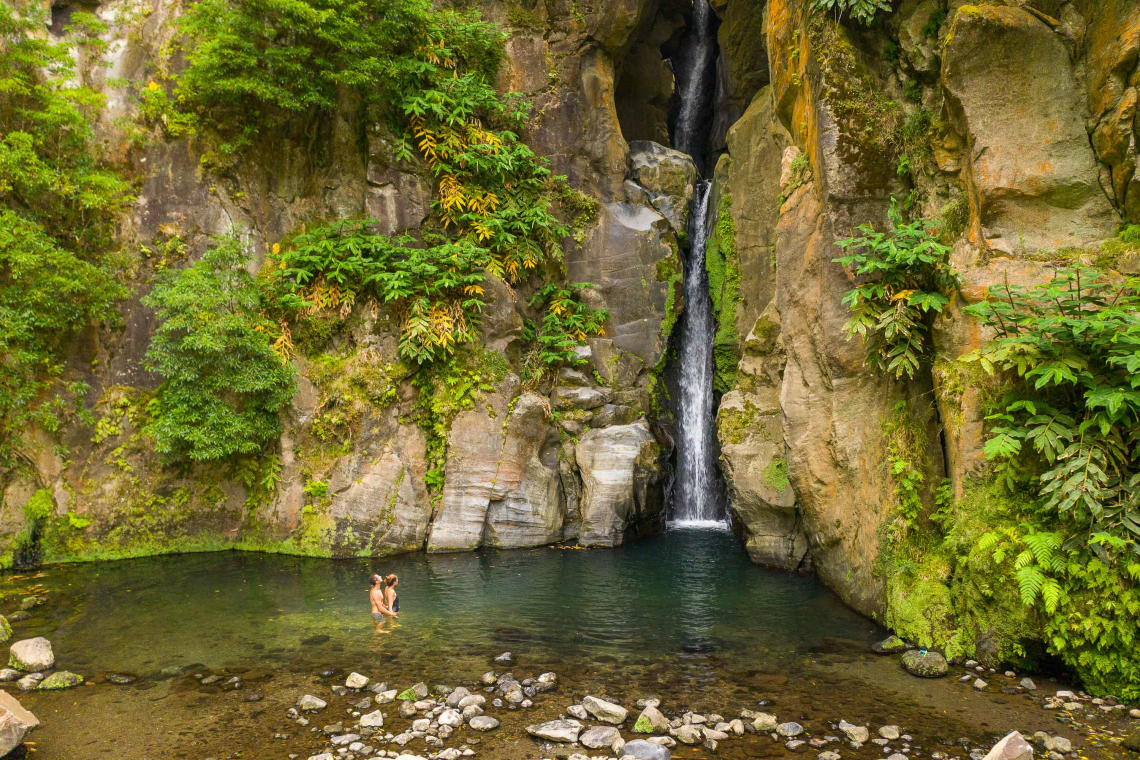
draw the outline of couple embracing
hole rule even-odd
[[[371,586],[370,593],[371,613],[374,620],[380,622],[386,616],[394,618],[398,616],[399,608],[398,596],[396,590],[398,579],[394,573],[382,578],[378,573],[370,576]]]

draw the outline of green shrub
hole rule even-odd
[[[1045,510],[1054,513],[1068,528],[1066,539],[1086,544],[1103,561],[1121,550],[1140,557],[1140,368],[1140,280],[1113,280],[1094,268],[1060,269],[1051,282],[1029,288],[1007,284],[990,288],[986,299],[965,310],[996,333],[996,338],[962,360],[979,363],[987,372],[1003,371],[1012,379],[1011,389],[992,415],[985,451],[1011,487],[1021,485],[1042,496]]]
[[[854,316],[842,328],[849,340],[857,334],[866,340],[868,365],[897,377],[912,378],[929,355],[929,317],[932,312],[940,313],[949,300],[946,294],[958,287],[960,279],[949,263],[949,248],[937,241],[935,222],[923,219],[904,224],[896,199],[892,197],[889,216],[893,228],[887,233],[876,232],[870,225],[860,225],[858,233],[836,243],[849,254],[833,260],[853,269],[864,282],[846,293],[843,298]]]
[[[154,438],[156,451],[170,457],[185,457],[197,461],[210,461],[259,452],[279,435],[278,412],[290,402],[295,389],[295,372],[273,338],[280,334],[276,325],[260,315],[261,291],[244,267],[250,254],[235,235],[228,235],[187,269],[165,271],[143,303],[155,309],[160,322],[146,355],[145,366],[165,378],[152,405],[152,418],[145,430]]]
[[[589,335],[604,334],[604,324],[609,315],[606,309],[591,309],[578,298],[580,290],[593,286],[589,283],[574,283],[564,286],[548,282],[529,299],[528,304],[542,315],[539,321],[525,320],[523,339],[531,346],[523,358],[523,381],[531,385],[537,384],[554,368],[563,364],[573,365],[579,362],[573,349],[585,342]]]
[[[68,44],[43,40],[44,12],[34,6],[18,12],[9,2],[0,5],[0,146],[0,357],[0,468],[11,466],[23,433],[31,424],[55,430],[77,396],[87,389],[82,383],[60,384],[62,354],[72,336],[87,324],[117,321],[114,304],[125,292],[113,277],[118,261],[111,255],[115,216],[132,201],[128,183],[106,164],[94,139],[93,124],[104,104],[103,96],[78,83]],[[103,47],[95,36],[106,27],[89,13],[75,13],[69,42],[82,46],[96,60]]]
[[[875,19],[876,14],[880,11],[891,12],[891,4],[889,0],[812,0],[812,8],[818,11],[831,12],[837,19],[847,16],[865,25],[870,25]]]

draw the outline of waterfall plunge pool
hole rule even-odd
[[[307,757],[325,746],[319,735],[294,723],[285,712],[305,692],[329,700],[329,708],[313,717],[313,727],[350,719],[347,707],[363,695],[333,696],[329,689],[354,670],[401,689],[420,681],[472,688],[486,670],[511,671],[520,679],[552,670],[560,675],[559,687],[525,710],[489,709],[504,725],[480,738],[476,757],[513,758],[547,757],[522,726],[554,718],[586,694],[604,694],[632,709],[638,698],[655,695],[670,718],[685,708],[733,717],[743,708],[772,712],[822,737],[841,717],[858,723],[903,725],[927,750],[911,756],[927,757],[938,740],[966,736],[982,743],[1013,727],[1028,728],[1032,717],[1048,727],[1049,715],[1013,696],[999,705],[951,680],[927,681],[906,675],[895,658],[873,656],[868,646],[886,632],[845,607],[814,578],[773,572],[751,565],[731,532],[675,527],[663,536],[613,550],[544,549],[339,560],[228,552],[57,566],[4,580],[5,610],[31,591],[46,594],[30,619],[15,624],[15,640],[41,635],[51,639],[58,667],[84,675],[90,683],[69,691],[16,693],[44,724],[33,736],[37,760],[103,758],[158,758]],[[400,575],[401,617],[377,627],[368,613],[367,579],[372,571]],[[763,734],[722,742],[718,757],[780,757],[786,749]],[[139,677],[131,685],[114,685],[106,677],[119,672]],[[514,655],[509,666],[492,662],[504,650]],[[675,757],[706,756],[689,749],[678,748]],[[405,750],[427,756],[420,740]],[[225,683],[235,675],[242,679],[241,689]],[[388,709],[390,726],[405,723]],[[212,685],[200,683],[211,674],[222,678]]]

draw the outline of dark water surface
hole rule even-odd
[[[537,757],[538,746],[521,732],[525,723],[552,718],[586,693],[607,694],[631,707],[638,697],[656,693],[670,716],[687,707],[731,716],[767,701],[782,720],[797,720],[819,735],[838,719],[907,725],[914,733],[953,739],[964,734],[979,741],[1045,715],[1018,713],[1020,696],[994,702],[947,679],[935,682],[909,677],[894,660],[867,653],[884,630],[847,609],[814,578],[781,574],[753,566],[730,533],[712,530],[670,530],[665,536],[614,550],[547,549],[350,560],[330,560],[231,552],[56,566],[35,575],[6,578],[4,609],[34,585],[46,591],[47,603],[16,628],[17,639],[41,634],[51,639],[59,667],[83,674],[93,683],[65,693],[19,695],[43,720],[35,758],[171,758],[308,756],[317,738],[287,721],[284,710],[305,692],[331,700],[326,721],[347,717],[328,689],[352,669],[402,688],[418,681],[455,685],[476,680],[503,650],[515,654],[511,670],[520,678],[555,669],[562,678],[560,689],[526,712],[492,711],[505,725],[484,739],[480,757]],[[367,579],[371,572],[399,574],[400,620],[377,627],[369,615]],[[780,757],[785,749],[765,738],[725,742],[721,757]],[[243,675],[242,691],[201,685],[194,675]],[[131,686],[111,685],[105,676],[120,671],[140,676]],[[845,757],[879,757],[880,748],[870,745]],[[252,690],[265,695],[258,703],[245,701]],[[170,675],[173,666],[188,666],[186,673]]]

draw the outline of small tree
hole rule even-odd
[[[148,369],[164,377],[147,431],[154,437],[156,450],[165,455],[212,462],[240,454],[256,453],[280,434],[278,412],[289,403],[295,391],[295,372],[287,357],[280,354],[271,341],[278,328],[259,313],[261,292],[244,266],[249,258],[248,249],[232,234],[220,239],[218,245],[185,270],[165,272],[143,303],[156,309],[161,323],[150,343],[145,362]]]
[[[850,308],[853,317],[842,328],[849,339],[858,334],[867,341],[867,364],[898,377],[913,378],[928,350],[927,339],[931,330],[927,319],[931,312],[940,313],[949,300],[946,294],[959,287],[960,279],[949,263],[950,248],[937,242],[936,222],[924,219],[904,224],[896,199],[892,197],[888,215],[893,228],[887,233],[876,232],[870,225],[860,225],[857,234],[836,243],[847,255],[833,260],[855,270],[856,275],[866,279],[864,283],[845,293],[843,300]]]

